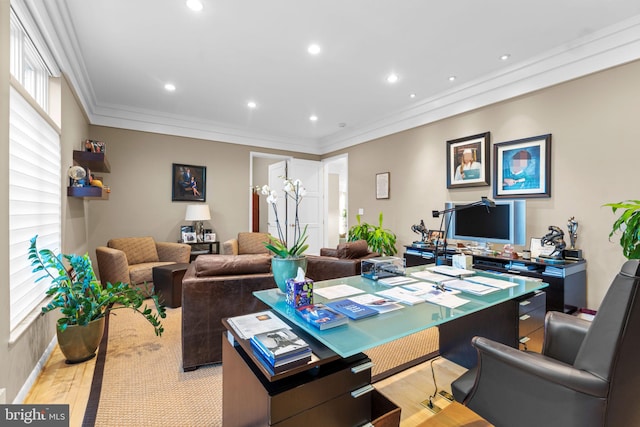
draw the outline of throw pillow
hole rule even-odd
[[[127,258],[128,264],[131,265],[149,262],[159,262],[159,257],[157,251],[155,242],[152,237],[135,237],[133,238],[118,238],[109,240],[108,247],[120,250],[124,252]]]
[[[357,240],[359,241],[347,242],[339,244],[337,250],[337,254],[338,258],[352,259],[356,259],[364,257],[369,254],[367,242],[364,240]]]

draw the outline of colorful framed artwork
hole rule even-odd
[[[551,133],[533,137],[494,144],[494,155],[495,159],[494,170],[494,198],[538,198],[551,196],[550,180],[551,176]]]
[[[447,189],[469,187],[486,186],[490,184],[490,152],[489,148],[490,140],[490,132],[487,132],[479,134],[447,141]]]
[[[172,201],[206,201],[206,167],[181,164],[172,164]]]

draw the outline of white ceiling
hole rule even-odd
[[[506,0],[204,0],[204,10],[198,14],[186,8],[184,0],[24,0],[46,39],[58,65],[74,86],[92,124],[148,131],[321,154],[426,123],[640,58],[640,0],[540,0],[533,2]],[[307,46],[314,41],[323,48],[318,56],[307,54]],[[392,85],[385,80],[390,71],[399,74],[399,81]],[[167,81],[178,88],[171,94],[162,89]],[[259,104],[253,111],[246,107],[249,99]],[[504,53],[512,55],[508,61],[499,60]],[[315,123],[308,119],[313,113],[319,117]]]

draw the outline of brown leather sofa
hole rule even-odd
[[[170,242],[157,242],[151,237],[126,237],[124,238],[115,238],[108,241],[107,246],[100,246],[96,248],[96,256],[100,279],[104,283],[109,282],[113,284],[119,282],[128,283],[139,288],[148,296],[153,295],[153,278],[152,273],[153,267],[179,263],[189,263],[191,247],[185,244]]]
[[[252,292],[277,287],[270,271],[272,257],[268,254],[247,254],[243,255],[200,255],[188,268],[182,283],[182,344],[183,370],[188,371],[207,364],[222,362],[222,334],[225,330],[221,322],[223,318],[238,316],[267,309],[266,305],[253,296]]]
[[[320,256],[308,255],[308,263],[306,276],[315,281],[319,281],[351,276],[360,275],[361,271],[361,260],[380,256],[378,253],[369,251],[366,241],[360,240],[358,241],[341,243],[335,249],[331,248],[322,248],[320,251]]]

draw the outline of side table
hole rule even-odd
[[[193,261],[198,255],[207,254],[220,254],[220,241],[189,242],[180,241],[180,243],[187,244],[191,246],[191,250],[190,261]],[[201,249],[206,246],[209,249]],[[215,251],[213,250],[215,245]]]
[[[155,293],[161,295],[161,300],[166,306],[174,308],[181,306],[182,296],[182,280],[189,265],[188,263],[176,263],[172,264],[154,267],[152,271]]]

